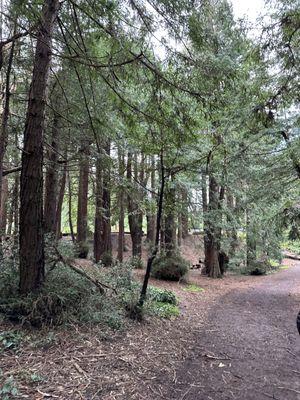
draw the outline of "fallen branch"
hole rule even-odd
[[[57,262],[61,262],[66,266],[67,266],[75,272],[91,282],[92,283],[97,287],[101,294],[102,294],[106,293],[104,289],[108,289],[112,290],[116,293],[117,293],[116,289],[112,287],[101,282],[88,274],[78,267],[74,261],[74,260],[67,259],[61,255],[57,249],[55,248],[56,253],[58,257]]]

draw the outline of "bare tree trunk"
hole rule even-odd
[[[45,233],[51,233],[54,235],[56,232],[57,224],[56,215],[57,207],[58,185],[58,145],[60,117],[57,111],[59,105],[57,100],[56,102],[53,117],[52,126],[52,130],[51,147],[48,152],[48,163],[45,180],[45,193],[44,216],[44,229]],[[54,95],[57,95],[56,91]]]
[[[79,185],[78,192],[78,196],[77,219],[77,236],[76,238],[78,246],[79,254],[78,254],[80,258],[86,258],[88,254],[87,243],[87,218],[88,194],[89,172],[89,147],[85,141],[82,147],[82,151],[80,163]]]
[[[1,235],[5,235],[6,234],[7,216],[7,211],[8,191],[8,180],[5,176],[2,181],[1,201],[0,216],[1,225],[0,226],[1,231]]]
[[[181,218],[182,234],[182,238],[184,239],[188,237],[189,233],[189,225],[188,214],[189,216],[188,209],[188,193],[185,187],[182,191],[182,211]]]
[[[176,249],[176,234],[175,217],[175,213],[174,208],[176,201],[175,192],[175,188],[173,184],[173,177],[170,177],[169,183],[172,185],[167,186],[165,197],[165,249],[167,257],[172,257]]]
[[[46,91],[51,57],[51,44],[52,32],[59,6],[59,0],[45,0],[43,9],[42,22],[38,33],[32,80],[29,96],[24,135],[24,149],[22,155],[22,167],[20,183],[20,281],[19,288],[21,293],[28,293],[39,288],[44,280],[44,248],[43,225],[43,140],[45,116]]]
[[[96,162],[96,179],[95,186],[96,184],[95,193],[95,212],[94,235],[94,258],[96,262],[99,262],[101,258],[101,245],[102,215],[102,181],[103,177],[102,176],[102,163],[100,159],[100,155]]]
[[[203,226],[204,236],[203,240],[204,244],[204,262],[205,266],[207,264],[206,260],[208,255],[208,248],[209,244],[208,231],[207,212],[208,210],[207,189],[207,177],[206,173],[202,173],[202,201],[203,221]],[[204,271],[203,269],[203,273],[206,273],[206,267]]]
[[[71,238],[73,243],[75,243],[75,238],[73,226],[72,217],[72,195],[73,197],[72,190],[72,184],[70,174],[71,173],[67,172],[68,190],[68,216],[70,232]]]
[[[150,206],[150,210],[148,210],[146,218],[147,218],[147,241],[153,245],[155,240],[155,214]],[[152,155],[151,162],[151,173],[150,177],[151,181],[151,202],[154,203],[155,199],[155,160],[153,156]]]
[[[67,171],[67,164],[65,164],[62,173],[59,186],[59,191],[57,200],[57,204],[55,222],[56,227],[55,225],[56,238],[57,240],[61,238],[62,237],[61,226],[61,220],[63,203],[65,192],[66,181]]]
[[[3,177],[3,164],[8,140],[8,136],[7,127],[10,110],[10,80],[13,61],[15,46],[15,42],[13,41],[11,46],[6,74],[3,109],[1,122],[0,145],[0,193],[2,193]],[[1,230],[5,222],[1,219],[4,215],[2,212],[0,215],[0,225]],[[6,206],[2,206],[2,200],[3,196],[1,194],[0,199],[0,209],[4,210]],[[4,233],[2,230],[0,233],[0,241]],[[15,34],[16,25],[15,24],[14,33]]]
[[[208,232],[207,237],[208,241],[207,246],[206,264],[206,268],[208,275],[212,278],[216,278],[221,277],[221,272],[219,262],[219,252],[220,246],[219,239],[219,234],[218,229],[216,225],[217,212],[219,208],[219,188],[215,178],[211,173],[210,177],[209,188],[209,211]]]
[[[142,308],[146,299],[147,289],[151,271],[153,262],[157,255],[159,248],[159,241],[161,229],[161,224],[163,212],[163,205],[165,185],[165,171],[164,164],[163,155],[161,155],[160,160],[160,187],[157,205],[156,231],[155,237],[155,241],[154,246],[150,255],[147,261],[147,265],[143,283],[138,304],[137,305],[138,308]]]
[[[119,186],[119,220],[118,227],[119,225],[118,240],[118,260],[123,263],[123,258],[124,244],[125,238],[124,234],[125,232],[124,221],[125,217],[124,196],[124,190],[123,185],[124,175],[125,169],[124,154],[119,148],[118,150],[119,172],[120,185]]]
[[[95,219],[94,242],[94,257],[97,262],[105,256],[105,263],[109,264],[112,249],[111,236],[111,224],[110,217],[111,209],[110,186],[110,141],[108,141],[104,149],[107,157],[106,160],[97,159],[96,184],[96,202]]]
[[[136,197],[140,198],[137,195],[137,190],[133,191],[131,188],[131,192],[128,195],[128,218],[132,243],[132,255],[135,257],[141,257],[142,251],[142,228],[140,222],[140,214],[139,205],[137,201],[136,202]],[[132,178],[132,154],[128,152],[127,169],[127,179],[129,184],[133,185]],[[134,195],[131,194],[135,191]]]

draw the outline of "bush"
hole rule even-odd
[[[45,325],[55,326],[66,323],[102,323],[116,329],[121,328],[125,315],[125,310],[122,300],[126,292],[129,296],[134,289],[132,283],[131,270],[128,265],[121,264],[111,269],[109,274],[105,272],[102,276],[95,268],[97,279],[116,289],[117,294],[111,289],[110,296],[101,294],[97,288],[87,279],[59,262],[53,270],[52,265],[48,266],[44,285],[40,292],[21,297],[18,292],[18,276],[17,269],[9,263],[5,263],[1,266],[0,275],[0,312],[5,318],[15,322],[39,328]]]
[[[128,262],[130,265],[131,263],[132,268],[135,269],[143,269],[144,267],[144,265],[142,259],[138,256],[133,256],[133,258],[132,256]]]
[[[107,252],[103,253],[103,254],[100,259],[101,262],[104,267],[108,267],[112,265],[114,261],[113,258],[112,254],[110,252]]]
[[[161,289],[153,286],[149,286],[147,291],[148,299],[154,301],[162,303],[166,303],[174,305],[177,305],[177,300],[176,296],[172,291],[164,289]]]
[[[264,275],[270,272],[274,271],[278,269],[278,266],[276,265],[272,265],[269,261],[265,260],[267,261],[256,260],[251,263],[251,265],[246,267],[245,273],[249,275]]]
[[[152,268],[152,272],[151,274],[154,278],[166,280],[177,281],[181,280],[188,271],[189,265],[187,261],[182,258],[179,254],[175,254],[171,256],[167,256],[164,254],[162,254],[154,260]]]
[[[87,242],[76,243],[76,256],[79,258],[86,259],[88,255],[89,251],[89,246]]]

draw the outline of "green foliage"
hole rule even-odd
[[[178,306],[173,304],[162,302],[155,301],[148,305],[148,308],[150,312],[151,313],[162,318],[170,319],[170,318],[179,316],[180,312]]]
[[[4,331],[0,333],[0,351],[7,350],[15,350],[19,348],[20,343],[22,339],[22,335],[20,332],[16,331]]]
[[[87,242],[83,242],[81,243],[77,243],[75,249],[75,255],[79,258],[83,258],[83,259],[87,258],[89,251],[90,248],[88,243]]]
[[[179,254],[175,254],[171,256],[167,256],[166,254],[161,254],[153,261],[152,271],[151,273],[154,278],[166,280],[177,281],[181,280],[188,271],[189,265],[187,261],[182,258]]]
[[[108,267],[112,265],[114,261],[111,252],[105,252],[101,257],[100,261],[104,267]]]
[[[203,288],[198,286],[199,285],[193,284],[188,284],[190,285],[186,285],[183,289],[183,291],[195,293],[199,292],[203,292],[204,290]]]
[[[18,387],[13,377],[11,376],[10,376],[4,380],[4,382],[0,388],[0,396],[1,400],[10,400],[17,397],[19,393]]]
[[[132,265],[133,270],[134,269],[144,269],[144,265],[142,259],[140,257],[136,256],[133,257],[132,256],[128,262]]]
[[[172,291],[165,289],[158,288],[154,286],[149,286],[147,292],[148,299],[154,301],[162,303],[167,303],[173,305],[177,305],[178,302],[176,296]]]
[[[273,263],[267,260],[265,261],[257,260],[252,262],[251,262],[250,266],[246,267],[244,271],[245,274],[250,275],[264,275],[275,271],[278,270],[279,264],[273,262]]]

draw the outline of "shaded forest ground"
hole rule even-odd
[[[121,399],[176,399],[180,400],[213,399],[232,399],[257,400],[270,398],[279,400],[300,399],[300,340],[294,323],[300,304],[300,262],[284,260],[290,267],[275,274],[262,277],[229,276],[221,280],[213,280],[200,276],[199,271],[191,271],[189,279],[206,290],[199,292],[188,292],[183,285],[152,280],[152,284],[174,290],[180,300],[181,315],[173,320],[149,320],[142,324],[130,322],[124,329],[113,333],[96,326],[80,328],[74,326],[67,330],[58,331],[54,336],[50,331],[36,332],[35,343],[29,341],[16,352],[6,351],[0,355],[0,368],[5,376],[13,376],[19,383],[20,395],[16,398],[41,399],[100,399],[104,400]],[[137,271],[137,279],[141,277],[143,271]],[[2,330],[10,327],[2,325]]]

